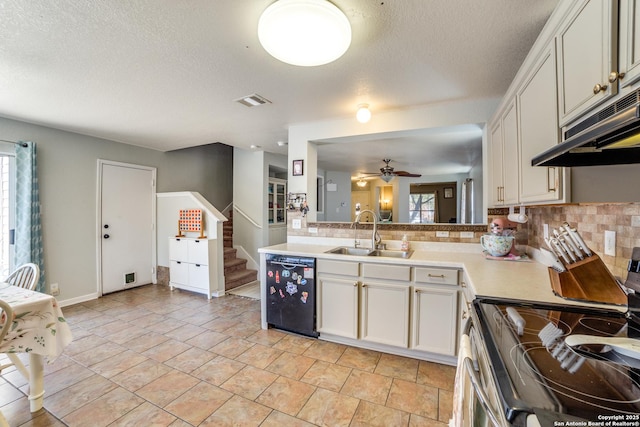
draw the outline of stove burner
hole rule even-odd
[[[627,326],[627,322],[622,319],[609,319],[605,320],[601,318],[586,316],[579,319],[579,324],[588,330],[596,333],[601,336],[614,336],[622,333],[624,328]]]

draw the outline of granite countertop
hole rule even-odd
[[[331,254],[325,252],[340,245],[334,244],[285,243],[258,249],[260,253],[269,253],[304,256],[327,259],[360,262],[369,262],[402,265],[462,268],[467,274],[468,285],[476,297],[492,297],[571,305],[585,305],[585,303],[565,299],[555,295],[551,287],[548,268],[535,260],[523,261],[491,260],[485,258],[478,244],[435,245],[423,244],[415,245],[412,241],[413,254],[409,259]]]

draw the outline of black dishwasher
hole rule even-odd
[[[266,254],[266,281],[267,323],[277,328],[317,338],[316,323],[315,282],[315,258],[270,254]]]

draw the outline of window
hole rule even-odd
[[[415,194],[410,194],[409,215],[410,223],[434,223],[435,211],[435,193],[417,193]]]
[[[11,240],[11,229],[14,228],[12,211],[14,202],[13,197],[13,184],[10,171],[14,166],[14,157],[0,153],[0,277],[7,277],[12,269],[13,246]]]

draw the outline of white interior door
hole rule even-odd
[[[155,168],[99,160],[98,168],[99,182],[99,213],[98,224],[100,235],[99,252],[99,278],[102,294],[108,293],[155,282]]]

